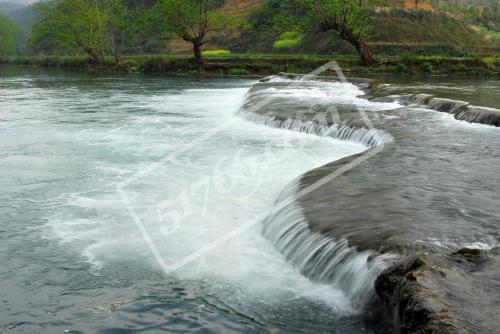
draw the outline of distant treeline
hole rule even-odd
[[[0,58],[6,58],[18,54],[18,42],[20,38],[21,31],[19,27],[6,16],[0,14]]]
[[[413,36],[422,35],[421,39],[428,40],[425,33],[419,32],[419,27],[426,26],[430,29],[437,27],[457,39],[447,38],[454,48],[457,44],[470,45],[468,38],[469,31],[453,24],[457,15],[471,22],[481,23],[489,29],[495,30],[495,25],[500,21],[498,0],[491,0],[484,6],[457,5],[448,1],[446,7],[456,16],[430,13],[420,17],[405,18],[383,15],[379,13],[378,0],[267,0],[245,20],[233,17],[222,10],[226,1],[222,0],[47,0],[34,5],[36,19],[32,22],[30,39],[25,43],[18,27],[5,17],[0,16],[0,56],[7,57],[17,54],[69,56],[85,55],[95,63],[102,63],[111,56],[118,67],[125,56],[147,54],[163,54],[167,52],[170,39],[181,39],[190,44],[197,67],[203,66],[203,51],[208,44],[225,46],[238,51],[252,51],[251,45],[263,45],[265,51],[272,50],[287,53],[302,50],[314,53],[316,49],[329,50],[351,50],[358,53],[362,64],[371,66],[375,61],[371,51],[383,50],[381,46],[373,47],[374,36],[405,34]],[[417,20],[410,30],[405,21]],[[401,41],[383,40],[387,44],[397,44]],[[409,40],[421,49],[422,42]],[[426,16],[434,16],[439,23],[434,23]],[[391,22],[399,25],[396,33]],[[316,36],[323,36],[320,42],[315,41]],[[324,46],[325,41],[335,47]]]
[[[202,67],[202,49],[212,38],[231,33],[236,28],[257,29],[257,26],[249,27],[247,23],[220,10],[225,0],[159,0],[155,1],[123,0],[51,0],[36,5],[35,9],[39,14],[39,19],[33,26],[30,44],[33,51],[38,54],[86,54],[97,63],[102,61],[106,55],[112,55],[118,67],[123,55],[162,49],[166,40],[173,37],[180,38],[192,45],[193,53],[197,66]],[[283,0],[278,2],[270,0],[271,6],[276,7],[272,17],[273,25],[280,28],[284,34],[281,41],[275,46],[288,48],[299,42],[304,32],[311,30],[320,32],[333,31],[343,40],[351,44],[359,54],[363,64],[370,65],[374,60],[369,49],[364,40],[371,29],[369,18],[374,8],[373,0]],[[265,4],[262,10],[267,12],[269,4]]]

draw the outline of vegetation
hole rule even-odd
[[[231,29],[238,25],[238,20],[228,15],[217,10],[224,3],[219,0],[163,0],[156,5],[157,12],[163,20],[164,25],[168,31],[188,42],[192,44],[196,65],[200,70],[203,62],[202,51],[202,47],[206,44],[210,34],[217,33]]]
[[[497,75],[500,71],[500,57],[461,57],[457,58],[437,56],[417,56],[408,54],[396,57],[380,57],[379,62],[370,67],[360,66],[358,58],[354,56],[339,56],[334,58],[346,73],[355,73],[352,75],[362,75],[372,73],[392,73],[400,75],[448,75],[471,76],[486,76]],[[206,57],[203,72],[207,75],[266,75],[286,71],[288,66],[289,72],[298,73],[308,73],[327,62],[332,58],[319,55],[263,54],[240,54]],[[168,55],[160,56],[123,56],[121,70],[133,72],[154,73],[187,74],[198,72],[196,65],[189,56]],[[33,57],[19,56],[11,59],[11,63],[17,65],[51,67],[84,70],[91,69],[103,71],[114,71],[116,67],[112,56],[106,56],[101,64],[96,65],[89,56],[39,56]]]
[[[13,56],[17,54],[17,37],[20,33],[20,29],[8,18],[0,14],[0,58],[7,58]]]
[[[282,34],[281,33],[280,39],[274,42],[274,48],[280,49],[287,48],[291,48],[300,44],[304,36],[305,35],[294,32],[286,32]]]
[[[41,2],[35,7],[42,17],[33,27],[32,46],[37,53],[49,53],[78,54],[82,52],[88,55],[95,64],[103,61],[105,55],[112,54],[115,59],[115,64],[119,65],[122,54],[127,47],[132,47],[141,31],[141,13],[138,13],[138,8],[128,7],[123,0],[57,0],[49,2]]]
[[[500,42],[491,39],[495,36],[490,30],[481,30],[456,16],[452,16],[445,13],[421,10],[390,9],[392,10],[378,10],[370,15],[368,23],[371,27],[365,38],[370,51],[375,55],[399,55],[405,52],[410,52],[420,55],[426,55],[463,56],[477,54],[498,54],[500,50]],[[229,41],[217,40],[218,45],[228,45],[233,51],[246,52],[283,52],[274,47],[274,41],[279,40],[284,26],[286,30],[299,29],[287,16],[301,16],[302,14],[284,6],[284,2],[280,0],[268,0],[262,7],[250,16],[249,21],[250,28],[246,30],[243,35]],[[340,39],[333,31],[317,32],[312,26],[309,30],[305,29],[305,34],[300,43],[290,48],[289,52],[305,54],[323,54],[336,55],[357,54],[356,49],[349,43]],[[285,21],[279,20],[279,13],[285,13]]]
[[[472,23],[480,25],[496,32],[500,32],[500,1],[496,0],[486,0],[485,6],[478,6],[471,3],[466,3],[449,0],[444,2],[443,8],[448,12],[460,15],[465,19]]]
[[[495,25],[498,21],[498,5],[493,2],[484,5],[466,6],[447,1],[443,6],[448,12],[424,10],[390,9],[375,6],[373,0],[251,0],[253,13],[234,8],[235,0],[48,0],[38,3],[34,8],[37,14],[27,50],[20,46],[18,28],[7,19],[0,16],[0,56],[12,58],[11,62],[70,68],[94,68],[130,71],[182,73],[202,72],[214,74],[235,75],[270,73],[279,71],[308,72],[333,56],[343,67],[359,72],[386,72],[404,74],[431,74],[452,73],[483,74],[498,70],[497,55],[500,51],[500,32],[495,32]],[[15,54],[35,56],[13,58]],[[462,57],[460,63],[448,57]],[[471,64],[470,59],[480,59]]]
[[[228,56],[232,54],[233,53],[229,50],[207,50],[202,52],[202,55],[206,57],[211,57],[224,56]]]
[[[268,36],[276,36],[282,34],[302,34],[302,38],[292,38],[281,35],[274,47],[291,47],[298,44],[302,39],[304,33],[313,34],[318,33],[334,33],[336,38],[340,38],[353,46],[358,53],[363,64],[367,66],[375,63],[365,40],[372,28],[370,18],[374,12],[374,8],[372,0],[361,1],[357,0],[270,0],[264,4],[263,8],[250,18],[250,23],[256,32],[263,31]]]
[[[372,54],[365,41],[367,34],[371,31],[372,27],[369,20],[374,8],[372,0],[359,1],[361,0],[301,0],[305,7],[307,14],[306,18],[309,22],[305,23],[309,26],[315,26],[317,31],[326,32],[332,30],[336,32],[340,38],[346,41],[355,47],[364,66],[371,66],[374,62]]]

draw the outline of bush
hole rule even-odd
[[[283,48],[291,48],[300,44],[301,40],[297,39],[286,39],[284,40],[279,40],[274,43],[274,48],[278,48],[276,49]]]
[[[227,56],[231,55],[233,53],[229,50],[207,50],[202,52],[202,55],[208,57]]]
[[[406,73],[408,72],[408,68],[405,64],[401,63],[398,63],[395,68],[395,71],[398,73]]]
[[[431,64],[428,62],[424,62],[421,66],[422,71],[425,73],[429,73],[429,74],[433,72],[433,68],[432,64]]]
[[[299,45],[304,37],[304,35],[296,32],[285,32],[280,35],[280,39],[273,44],[274,48],[278,49],[283,48],[291,48],[296,46]]]
[[[249,74],[248,70],[247,70],[243,68],[231,68],[229,71],[229,75],[237,76],[242,75],[247,75]]]

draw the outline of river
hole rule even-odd
[[[28,68],[0,67],[0,331],[24,332],[114,333],[172,331],[227,332],[290,332],[383,333],[388,329],[378,313],[367,311],[345,287],[345,282],[333,282],[310,279],[264,232],[262,214],[270,210],[284,189],[304,173],[336,160],[364,152],[369,148],[369,143],[274,127],[242,117],[238,113],[255,81],[246,79],[200,78],[62,72]],[[398,102],[374,102],[361,98],[362,91],[353,85],[338,84],[324,87],[287,92],[297,101],[350,104],[372,111],[399,110],[404,106]],[[463,137],[469,132],[492,132],[491,127],[466,124],[434,111],[433,121],[458,130]],[[365,255],[355,272],[367,272]],[[453,95],[467,96],[455,88]],[[498,243],[498,237],[490,237],[489,242]],[[491,107],[495,98],[487,98]]]

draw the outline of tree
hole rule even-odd
[[[6,58],[10,56],[16,55],[17,51],[17,42],[21,32],[20,28],[16,24],[6,17],[0,14],[0,58]]]
[[[137,51],[141,44],[152,38],[158,38],[161,34],[154,30],[148,21],[149,17],[147,9],[152,7],[152,0],[148,1],[142,0],[100,0],[102,11],[102,18],[104,25],[104,37],[106,50],[114,57],[116,66],[120,68],[122,55],[127,52],[129,53]]]
[[[486,20],[489,24],[487,24],[488,27],[493,30],[499,32],[500,30],[500,1],[498,0],[488,0],[486,7],[484,10],[484,16]]]
[[[324,32],[334,30],[340,38],[348,42],[355,47],[364,66],[370,66],[375,62],[371,53],[364,40],[372,28],[369,22],[373,7],[372,0],[298,0],[304,5],[307,11],[306,20],[319,32]]]
[[[105,0],[107,1],[102,1],[104,6],[103,13],[103,19],[105,27],[105,40],[107,48],[111,53],[115,60],[115,64],[118,68],[121,63],[121,58],[124,51],[133,38],[133,33],[137,27],[134,25],[137,21],[135,15],[137,11],[130,11],[129,9],[123,0]]]
[[[219,0],[163,0],[158,3],[158,12],[167,30],[174,35],[183,39],[183,40],[192,44],[194,56],[197,68],[201,69],[203,63],[202,52],[202,48],[207,42],[211,34],[231,29],[239,24],[238,20],[216,10],[223,5],[223,1]]]
[[[371,16],[374,11],[374,0],[267,0],[260,9],[250,17],[250,23],[253,31],[257,31],[276,38],[280,33],[287,32],[308,32],[313,33],[335,31],[339,38],[346,41],[356,49],[364,66],[373,64],[374,60],[368,47],[364,41],[369,34],[372,28],[370,24]]]
[[[103,1],[93,0],[54,0],[56,1],[45,2],[37,4],[35,8],[41,15],[42,18],[33,26],[33,30],[32,43],[38,51],[50,51],[58,49],[62,51],[72,51],[76,53],[83,50],[95,63],[102,62],[104,55],[105,40],[104,23],[104,13],[101,7]]]
[[[105,55],[111,54],[114,58],[116,66],[120,66],[122,55],[130,48],[136,47],[142,36],[140,32],[146,5],[129,0],[54,0],[53,1],[36,5],[36,9],[41,15],[41,19],[34,25],[32,42],[37,51],[50,53],[59,52],[66,52],[77,54],[84,52],[96,63],[102,62]]]
[[[500,0],[487,0],[480,4],[469,3],[465,3],[454,0],[445,0],[442,5],[443,9],[461,18],[469,24],[478,25],[495,32],[500,32]]]

